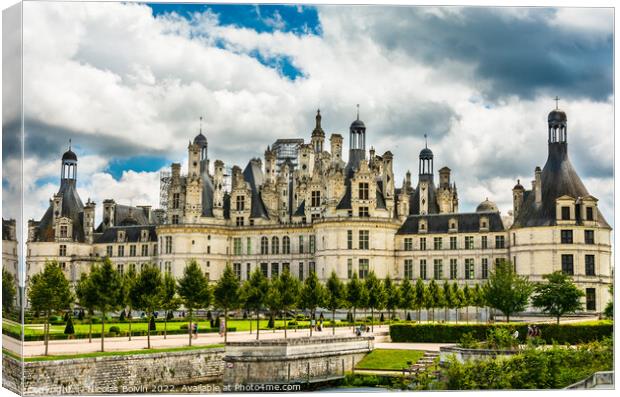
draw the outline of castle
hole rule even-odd
[[[448,167],[441,167],[436,185],[433,153],[427,146],[419,153],[417,182],[408,173],[399,188],[395,185],[392,152],[377,154],[373,148],[366,150],[366,125],[358,117],[350,124],[348,157],[343,157],[343,136],[332,133],[327,152],[320,111],[316,115],[316,121],[309,143],[297,143],[295,159],[279,157],[274,147],[267,147],[263,159],[251,159],[244,169],[232,166],[231,187],[227,190],[224,163],[216,159],[211,168],[206,137],[201,132],[188,144],[187,174],[181,174],[181,164],[173,163],[167,192],[167,208],[153,210],[148,206],[125,206],[111,199],[103,201],[103,222],[95,226],[95,204],[89,200],[83,204],[76,190],[77,155],[70,149],[62,155],[60,188],[40,221],[28,221],[26,276],[40,271],[46,259],[57,259],[72,283],[96,261],[107,255],[121,272],[153,264],[179,278],[188,260],[195,259],[210,280],[217,280],[228,263],[243,281],[258,267],[268,278],[287,270],[302,279],[314,271],[324,281],[334,270],[343,281],[357,274],[363,279],[372,270],[379,278],[448,280],[471,284],[484,282],[496,262],[509,259],[519,273],[539,282],[545,274],[560,270],[572,275],[577,285],[585,291],[585,310],[600,312],[610,298],[608,287],[612,282],[610,228],[597,206],[597,199],[589,194],[570,162],[567,147],[567,116],[557,108],[548,115],[548,159],[543,169],[536,167],[531,189],[527,190],[519,183],[513,188],[513,219],[502,218],[496,205],[487,199],[472,213],[460,213],[457,189]]]

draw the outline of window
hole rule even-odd
[[[455,236],[451,236],[450,239],[450,249],[452,250],[456,250],[457,248],[457,237]]]
[[[130,245],[130,256],[134,257],[135,255],[136,257],[136,245]]]
[[[165,264],[165,272],[169,274],[172,273],[172,268],[171,263],[170,261],[166,261]]]
[[[130,271],[135,272],[136,272],[136,265],[135,263],[131,263],[129,266]]]
[[[456,279],[457,277],[457,259],[450,259],[450,279]]]
[[[470,259],[465,259],[465,279],[469,280],[474,279],[474,274],[475,276],[474,269],[474,259],[472,258],[468,258]]]
[[[179,215],[172,215],[172,224],[179,224]]]
[[[348,260],[347,258],[347,278],[350,279],[352,278],[353,272],[353,261],[350,257]]]
[[[210,254],[211,252],[211,246],[207,246],[207,254]],[[228,255],[228,248],[227,246],[227,252],[226,252]]]
[[[487,258],[483,258],[481,261],[481,270],[482,274],[481,275],[482,279],[488,279],[488,260]]]
[[[274,278],[278,277],[279,273],[279,264],[277,263],[272,263],[271,266],[271,277]]]
[[[242,253],[242,249],[241,238],[234,238],[233,241],[233,249],[234,255],[241,255]]]
[[[465,236],[465,249],[473,249],[474,247],[474,237],[472,236]]]
[[[124,255],[124,248],[126,248],[122,245],[121,245],[119,246],[118,247],[118,255],[119,257],[123,257]]]
[[[309,262],[308,267],[308,272],[311,273],[315,273],[316,269],[315,268],[315,262]]]
[[[244,217],[236,217],[236,226],[244,226]]]
[[[369,270],[369,259],[365,258],[363,259],[359,259],[359,262],[358,275],[360,279],[364,279],[368,276]]]
[[[321,203],[321,196],[320,191],[312,191],[311,194],[311,207],[320,207]]]
[[[434,277],[437,281],[438,280],[442,279],[443,273],[443,267],[442,260],[440,259],[434,259]]]
[[[170,236],[166,236],[165,239],[165,253],[168,254],[172,253],[172,237]]]
[[[300,235],[299,238],[299,253],[304,253],[304,236]]]
[[[412,238],[405,238],[404,241],[404,250],[407,251],[412,251],[413,249],[413,243]]]
[[[288,236],[284,236],[282,239],[282,253],[285,254],[290,254],[290,239]]]
[[[585,255],[585,270],[586,276],[595,276],[595,256],[593,255]]]
[[[286,262],[284,263],[282,263],[282,273],[286,273],[284,272],[290,273],[290,263]]]
[[[426,238],[422,237],[421,239],[420,237],[420,250],[426,250]]]
[[[565,274],[570,275],[574,275],[573,256],[572,254],[564,254],[562,255],[561,256],[561,260],[562,272]]]
[[[442,238],[440,237],[434,237],[434,250],[441,250],[442,248]]]
[[[488,247],[488,237],[486,236],[482,236],[481,239],[481,248],[483,249],[487,249]]]
[[[246,254],[250,255],[252,251],[251,246],[252,245],[251,242],[252,241],[250,237],[247,237],[246,240]]]
[[[173,194],[172,207],[173,209],[177,209],[180,208],[180,195],[179,193],[175,193]]]
[[[106,248],[106,254],[108,257],[112,257],[113,253],[113,246],[109,245]]]
[[[153,247],[152,255],[154,256],[157,255],[157,244],[154,244]]]
[[[595,288],[586,288],[586,310],[592,311],[596,310],[596,292]]]
[[[60,228],[60,237],[62,238],[66,238],[68,234],[68,229],[66,225],[61,225]]]
[[[268,264],[266,263],[261,263],[260,266],[261,271],[265,277],[268,277]]]
[[[584,232],[584,236],[585,244],[594,244],[594,230],[585,230]]]
[[[369,200],[369,184],[364,182],[360,183],[359,182],[359,186],[358,195],[360,200]]]
[[[369,217],[369,208],[367,207],[359,207],[359,217]]]
[[[268,248],[269,242],[267,237],[263,236],[262,238],[261,236],[261,254],[265,255],[268,254]]]
[[[122,264],[117,264],[117,272],[122,276],[124,272],[124,265]]]
[[[495,248],[497,249],[501,249],[505,248],[505,237],[503,236],[495,236]]]
[[[272,254],[279,254],[279,238],[275,236],[273,237],[272,238],[272,247],[271,245]]]
[[[304,275],[303,262],[299,262],[298,269],[298,276],[299,280],[303,280],[304,279]]]
[[[570,207],[564,206],[562,207],[561,208],[561,219],[564,220],[570,220]]]
[[[351,250],[352,248],[353,250],[353,231],[351,230],[347,230],[347,248]]]
[[[66,245],[60,245],[59,248],[59,256],[66,256],[67,254],[67,249]]]
[[[572,244],[573,242],[573,231],[571,230],[561,230],[561,243],[564,244]]]
[[[245,209],[245,196],[241,195],[237,195],[236,198],[236,211],[244,211]]]
[[[246,280],[249,280],[251,276],[251,265],[250,263],[246,263]]]
[[[309,253],[314,253],[315,251],[315,237],[316,236],[312,235],[310,236],[309,237]]]
[[[424,280],[428,279],[427,278],[427,268],[426,259],[421,259],[420,262],[420,278]]]
[[[588,207],[590,206],[586,207],[586,220],[591,221],[593,221],[593,207]]]
[[[369,248],[369,231],[367,230],[359,230],[359,249],[364,250],[368,250]]]
[[[404,277],[405,279],[412,280],[413,278],[413,260],[411,259],[406,259],[404,262]]]

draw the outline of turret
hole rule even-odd
[[[534,179],[535,185],[535,203],[539,206],[542,202],[542,187],[541,172],[542,174],[541,168],[537,166],[535,169],[535,181]]]
[[[90,200],[90,197],[86,203],[84,207],[83,225],[84,231],[85,242],[92,245],[93,239],[94,226],[95,216],[95,210],[96,204]]]
[[[103,201],[103,225],[104,229],[115,226],[115,208],[116,204],[113,199],[107,199]]]
[[[521,207],[523,203],[523,199],[525,188],[520,184],[520,180],[517,180],[517,184],[514,186],[512,190],[513,194],[513,212],[515,220],[518,217]]]
[[[321,121],[322,117],[320,113],[320,109],[318,109],[315,118],[315,127],[312,133],[311,138],[311,142],[315,153],[321,153],[323,150],[323,146],[324,142],[325,134],[321,126]]]
[[[332,158],[332,162],[336,163],[342,160],[342,155],[343,137],[339,134],[332,134],[330,138],[330,149]]]
[[[276,180],[276,154],[274,150],[272,150],[268,145],[264,154],[265,158],[265,174],[266,182],[270,184],[274,184]]]

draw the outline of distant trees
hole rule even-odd
[[[227,322],[229,310],[233,310],[239,307],[240,301],[240,288],[239,281],[229,263],[227,264],[222,275],[218,281],[214,289],[214,300],[215,306],[223,309],[225,322],[224,333],[224,341],[227,342],[227,331],[228,327]]]
[[[241,291],[241,300],[245,308],[250,311],[254,311],[256,315],[256,339],[259,340],[260,318],[260,312],[264,305],[269,291],[269,282],[260,269],[256,268],[251,274],[250,278],[243,285]]]
[[[364,282],[364,286],[367,292],[367,307],[371,309],[371,330],[374,331],[374,310],[380,310],[384,307],[385,303],[385,292],[382,284],[377,278],[374,272],[375,271],[371,271],[365,279]]]
[[[572,278],[560,271],[542,276],[547,282],[536,284],[534,287],[534,294],[532,297],[532,305],[540,309],[543,313],[548,313],[556,317],[558,326],[560,322],[560,317],[566,314],[575,312],[584,309],[580,299],[586,294],[573,283]]]
[[[108,313],[119,309],[123,303],[123,297],[122,293],[123,289],[121,277],[113,267],[109,258],[105,257],[102,263],[93,265],[90,275],[87,277],[91,280],[85,285],[92,290],[87,293],[91,294],[94,301],[94,308],[101,312],[101,351],[104,352],[105,323],[105,319]]]
[[[319,281],[315,272],[310,272],[309,276],[304,281],[300,296],[300,306],[302,309],[306,309],[310,311],[310,316],[311,320],[315,320],[316,309],[324,304],[326,296],[325,288]],[[312,336],[313,327],[310,327],[310,336]]]
[[[427,297],[427,291],[426,286],[420,277],[416,282],[414,290],[414,308],[417,309],[417,318],[418,324],[421,320],[421,309],[426,307]],[[428,312],[427,314],[427,320],[428,318]]]
[[[150,322],[154,323],[154,313],[161,303],[161,292],[163,285],[161,274],[159,269],[154,266],[147,266],[138,275],[130,290],[131,301],[136,309],[143,310],[146,314]],[[147,329],[147,348],[150,349],[150,339],[151,325]]]
[[[409,279],[405,278],[400,285],[399,290],[400,303],[399,307],[405,311],[405,318],[409,317],[408,316],[408,311],[414,309],[414,299],[415,301],[414,289]]]
[[[188,337],[190,347],[192,342],[192,331],[193,313],[195,309],[200,308],[208,307],[211,302],[211,292],[209,288],[208,281],[195,260],[191,260],[185,268],[182,276],[178,281],[178,292],[181,298],[183,304],[188,312]]]
[[[484,298],[488,305],[501,311],[506,317],[508,323],[510,320],[510,315],[525,310],[530,296],[533,291],[533,286],[529,281],[527,277],[518,275],[511,263],[507,261],[501,261],[490,274],[488,281],[484,286]]]
[[[172,274],[166,272],[163,277],[162,281],[162,285],[160,293],[160,307],[165,311],[164,322],[164,339],[168,338],[167,337],[167,322],[170,314],[180,306],[181,301],[177,294],[177,289],[176,280]]]
[[[121,303],[122,308],[123,312],[127,310],[126,318],[128,319],[128,340],[131,341],[132,337],[132,309],[136,307],[136,302],[132,301],[132,296],[131,292],[136,282],[136,278],[137,276],[135,270],[130,267],[126,273],[121,276],[122,280]]]
[[[355,272],[347,284],[346,289],[346,298],[348,305],[352,310],[352,315],[353,325],[356,321],[356,309],[360,308],[364,306],[366,292],[364,288],[364,284],[360,280]]]
[[[390,323],[391,319],[395,316],[394,312],[402,304],[400,293],[401,291],[397,284],[392,281],[388,274],[383,281],[383,287],[385,298],[385,307],[388,312],[388,324]]]
[[[342,282],[339,279],[335,271],[332,272],[330,276],[326,283],[326,295],[325,304],[328,309],[332,312],[332,334],[335,335],[335,311],[339,308],[343,307],[345,301],[346,289]]]
[[[12,274],[10,273],[3,267],[2,272],[2,307],[3,313],[8,314],[12,311],[15,299],[17,294],[15,284],[15,280]]]

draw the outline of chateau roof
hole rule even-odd
[[[75,184],[75,180],[67,179],[63,179],[59,190],[57,194],[62,195],[62,204],[60,214],[57,214],[58,217],[66,217],[72,220],[73,227],[73,232],[72,236],[74,241],[84,242],[83,215],[83,204],[78,194]],[[51,202],[50,205],[38,224],[36,235],[34,238],[35,241],[54,241],[54,234],[53,221],[54,217],[53,210],[53,205]]]
[[[410,215],[396,233],[401,235],[408,234],[418,234],[419,221],[423,219],[427,220],[427,226],[426,233],[449,233],[449,222],[452,218],[457,220],[457,229],[459,233],[472,233],[480,231],[480,217],[487,217],[489,222],[488,227],[488,232],[500,232],[505,230],[499,212],[478,212],[474,213],[453,213],[441,214],[419,215]]]
[[[95,244],[108,243],[114,243],[118,241],[118,231],[125,231],[125,242],[131,243],[140,242],[142,230],[148,230],[149,234],[148,241],[153,242],[157,242],[156,225],[134,225],[130,226],[116,226],[106,229],[103,233],[95,235],[94,242]]]
[[[258,161],[250,160],[243,172],[244,179],[250,186],[252,192],[251,203],[251,211],[250,218],[264,218],[269,219],[268,214],[260,194],[260,188],[263,184],[263,173]]]

